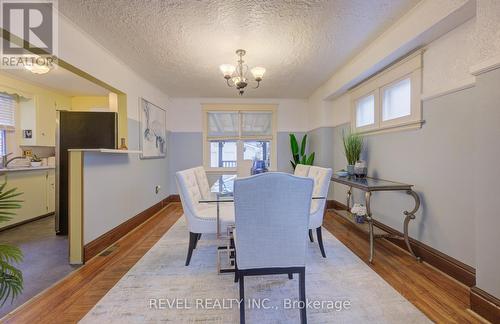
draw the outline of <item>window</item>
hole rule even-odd
[[[243,160],[263,160],[267,161],[268,165],[270,164],[270,141],[244,141],[243,152]]]
[[[0,129],[9,130],[15,130],[15,113],[16,101],[15,97],[8,95],[4,94],[0,94]]]
[[[204,138],[205,143],[204,148],[204,165],[207,170],[236,171],[239,164],[244,165],[242,161],[265,160],[269,167],[275,166],[275,155],[276,151],[275,146],[275,105],[205,105],[203,110],[205,127]]]
[[[375,95],[370,95],[362,98],[357,101],[356,108],[356,127],[360,128],[361,127],[370,125],[374,124],[375,120]]]
[[[352,130],[361,133],[375,133],[381,131],[419,128],[423,122],[422,119],[420,95],[421,93],[422,63],[422,53],[419,51],[407,57],[399,62],[379,73],[350,91],[352,102]]]
[[[210,141],[210,168],[232,168],[236,167],[237,159],[237,141]]]
[[[382,120],[385,121],[407,116],[411,114],[411,78],[406,78],[405,80],[399,81],[392,85],[388,86],[384,89],[383,95],[382,116]]]
[[[5,94],[0,94],[0,156],[6,155],[6,131],[15,131],[15,116],[16,98],[12,96]]]
[[[6,138],[5,130],[0,130],[0,157],[5,155],[6,153],[7,155],[6,148]]]

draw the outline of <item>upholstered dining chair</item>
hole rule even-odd
[[[314,199],[311,204],[309,226],[309,237],[311,242],[313,242],[313,231],[315,228],[319,247],[322,255],[322,256],[326,258],[322,237],[322,226],[329,186],[332,173],[332,169],[298,164],[295,170],[295,175],[312,178],[314,182],[313,196],[320,197],[325,197],[325,199]]]
[[[244,302],[240,308],[240,323],[245,323],[244,278],[250,276],[276,274],[287,274],[291,280],[293,273],[299,273],[299,292],[300,300],[305,302],[305,260],[310,206],[314,180],[283,173],[271,172],[235,180],[234,189],[235,219],[234,242],[236,258],[235,271],[235,280],[239,281],[240,300]],[[300,310],[301,323],[307,323],[305,307]]]
[[[177,172],[176,173],[176,181],[183,209],[183,215],[186,219],[189,231],[189,241],[188,252],[185,265],[189,265],[193,251],[196,247],[199,240],[202,234],[213,234],[217,232],[217,222],[216,218],[217,212],[217,206],[214,204],[202,204],[198,201],[202,199],[209,199],[211,194],[206,174],[202,166]],[[231,203],[220,203],[220,218],[221,228],[225,228],[229,225],[234,224],[234,205]]]

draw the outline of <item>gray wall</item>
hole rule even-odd
[[[421,129],[366,136],[363,157],[368,163],[369,175],[386,179],[414,184],[422,203],[415,220],[410,224],[410,236],[472,266],[476,266],[474,242],[475,237],[473,211],[473,179],[471,170],[476,169],[472,156],[474,132],[474,105],[475,89],[473,88],[425,102],[422,109],[425,123]],[[375,218],[385,224],[402,231],[403,211],[413,207],[413,199],[404,193],[385,193],[374,193],[372,200],[373,211]],[[345,168],[346,162],[342,146],[342,129],[349,130],[349,124],[335,126],[333,143],[334,151],[333,164],[334,170]],[[335,184],[333,188],[333,196],[335,200],[345,203],[346,186]],[[363,202],[359,192],[355,192],[355,201]]]
[[[500,272],[500,248],[498,250],[500,221],[499,213],[494,204],[500,196],[500,169],[497,165],[500,158],[500,69],[478,76],[475,87],[423,102],[423,115],[426,123],[418,130],[395,132],[369,136],[365,138],[366,148],[362,156],[368,163],[370,175],[413,184],[423,201],[415,222],[411,222],[410,231],[411,236],[477,269],[477,286],[496,296],[500,296],[500,282],[497,277]],[[331,129],[321,128],[310,132],[310,148],[318,153],[317,165],[331,166],[335,170],[345,168],[346,162],[342,145],[342,130],[349,130],[349,123]],[[402,230],[403,210],[413,207],[413,200],[404,193],[374,193],[373,198],[373,209],[376,219],[394,228]],[[336,184],[331,186],[334,199],[345,203],[346,186]],[[355,192],[355,200],[363,202],[360,192]]]
[[[203,165],[203,136],[202,132],[169,132],[168,137],[169,175],[168,173],[170,194],[177,194],[177,188],[175,182],[175,172],[186,169],[198,166]],[[284,172],[292,172],[292,168],[290,162],[291,157],[289,139],[289,132],[278,132],[277,137],[277,170]],[[294,132],[300,140],[304,134],[303,132]]]
[[[500,271],[500,213],[497,206],[500,196],[500,169],[499,165],[500,157],[500,68],[479,76],[477,80],[477,95],[475,105],[469,107],[474,113],[474,133],[475,145],[468,153],[473,159],[473,167],[466,171],[474,175],[472,183],[474,184],[474,212],[468,216],[475,219],[476,243],[476,264],[477,286],[500,299],[500,281],[499,277]]]

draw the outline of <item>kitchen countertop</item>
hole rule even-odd
[[[28,171],[47,170],[55,169],[55,166],[41,166],[39,167],[26,167],[8,168],[0,168],[0,173],[7,172],[13,172]]]

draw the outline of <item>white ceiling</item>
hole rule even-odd
[[[246,97],[279,98],[306,98],[333,74],[337,69],[416,4],[420,0],[332,0],[328,1],[312,0],[293,1],[233,0],[154,0],[59,0],[59,10],[137,72],[171,96],[230,97],[237,96],[236,90],[226,86],[218,68],[221,63],[236,63],[234,51],[239,48],[247,49],[246,61],[250,67],[262,66],[268,69],[259,90],[247,90]]]
[[[110,93],[108,90],[73,73],[61,67],[56,67],[48,73],[40,75],[31,72],[25,69],[2,70],[2,73],[20,80],[23,80],[42,87],[51,89],[69,96],[106,96]]]

